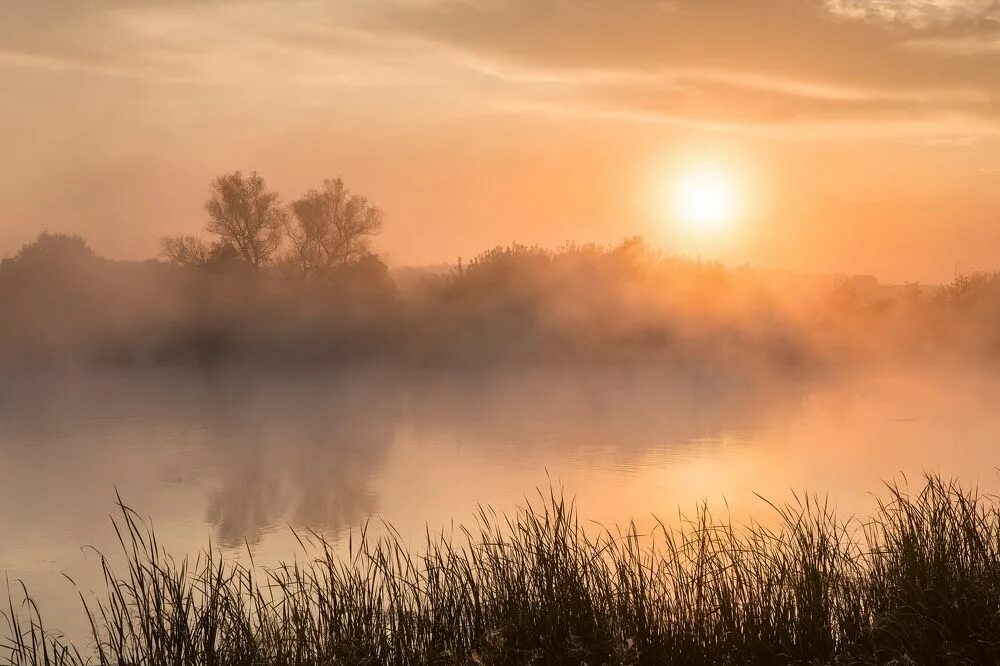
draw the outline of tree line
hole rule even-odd
[[[212,180],[205,208],[208,217],[202,236],[178,235],[161,239],[162,261],[115,261],[97,256],[79,236],[45,233],[0,263],[0,363],[70,358],[122,365],[287,362],[389,363],[473,367],[502,363],[609,363],[731,369],[742,365],[796,372],[843,364],[950,357],[1000,360],[1000,273],[969,273],[944,286],[884,285],[869,276],[807,276],[723,266],[665,254],[634,237],[614,246],[570,243],[556,250],[517,244],[489,249],[463,264],[440,267],[398,267],[392,271],[371,249],[372,238],[382,230],[383,213],[363,196],[351,192],[338,177],[286,204],[257,174],[234,171]]]
[[[340,177],[325,180],[321,187],[311,189],[286,206],[277,192],[270,191],[262,177],[255,172],[245,175],[238,170],[218,176],[212,181],[205,209],[209,218],[204,230],[214,238],[210,240],[190,235],[175,235],[162,238],[160,243],[161,255],[175,264],[191,266],[218,266],[238,263],[257,271],[272,268],[308,279],[322,279],[329,276],[338,268],[357,261],[370,254],[370,239],[382,230],[383,213],[365,197],[351,192]]]

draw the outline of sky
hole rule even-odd
[[[941,282],[961,271],[1000,269],[1000,0],[67,0],[5,0],[0,5],[0,257],[44,231],[79,233],[102,255],[127,260],[155,256],[159,236],[200,231],[205,223],[204,203],[212,177],[236,169],[259,172],[287,202],[336,175],[384,210],[386,227],[374,247],[396,266],[450,262],[511,241],[555,247],[567,241],[609,243],[637,234],[668,253],[795,271],[873,274],[885,281]],[[738,210],[724,232],[694,233],[679,223],[668,202],[675,182],[706,163],[724,174],[739,192]]]

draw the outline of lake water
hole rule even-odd
[[[425,532],[473,520],[478,504],[509,512],[552,485],[577,498],[582,516],[607,525],[633,520],[642,525],[652,513],[673,522],[702,500],[741,519],[768,520],[772,511],[754,492],[783,501],[795,490],[827,494],[844,514],[869,512],[882,480],[929,471],[958,475],[968,484],[996,490],[1000,457],[1000,381],[990,375],[941,370],[867,372],[850,378],[770,381],[670,377],[669,373],[603,370],[455,375],[444,373],[339,373],[321,378],[185,372],[72,373],[9,377],[0,390],[0,571],[12,581],[25,580],[50,624],[74,636],[84,630],[76,590],[61,574],[71,575],[85,592],[97,586],[97,559],[89,546],[114,553],[116,541],[110,520],[116,495],[154,522],[159,539],[173,552],[194,554],[211,541],[235,555],[251,547],[258,562],[276,562],[300,552],[288,526],[314,529],[336,540],[369,519],[386,520],[416,544]]]

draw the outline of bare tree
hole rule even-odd
[[[217,235],[222,243],[231,245],[246,263],[257,270],[268,265],[275,256],[281,244],[281,232],[287,221],[288,213],[282,205],[278,193],[267,191],[264,180],[255,172],[245,177],[239,170],[216,178],[211,185],[211,195],[205,206],[210,218],[206,230]]]
[[[160,242],[161,248],[160,256],[175,264],[186,266],[217,268],[240,266],[247,266],[246,262],[232,243],[225,239],[220,238],[212,242],[208,242],[199,237],[187,235],[175,235],[161,238]]]
[[[212,251],[211,246],[204,240],[193,235],[180,235],[161,237],[160,244],[161,250],[160,254],[169,261],[180,265],[195,266],[204,266],[209,262]]]
[[[351,194],[341,179],[325,180],[321,189],[312,189],[290,205],[295,219],[287,224],[287,234],[292,246],[292,257],[303,276],[323,276],[333,268],[355,261],[369,252],[370,237],[380,232],[382,224],[382,212],[377,208],[370,205],[366,197]]]

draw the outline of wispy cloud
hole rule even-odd
[[[907,41],[904,46],[913,49],[954,56],[969,56],[987,54],[1000,54],[1000,30],[996,34],[988,35],[980,35],[918,39]]]
[[[567,3],[556,0],[439,0],[435,2],[375,2],[360,23],[374,32],[417,38],[453,49],[461,62],[480,75],[506,85],[504,106],[540,104],[548,109],[575,106],[574,113],[618,111],[725,125],[776,123],[835,125],[838,133],[855,126],[865,133],[874,125],[904,122],[910,127],[932,128],[942,118],[969,119],[976,132],[1000,122],[1000,67],[953,57],[956,52],[973,51],[992,58],[992,20],[998,0],[770,0],[754,3],[733,3],[729,0],[693,0]],[[831,22],[828,11],[849,20]]]
[[[501,109],[537,107],[572,110],[574,115],[630,114],[730,128],[786,124],[868,132],[873,125],[932,128],[939,119],[966,119],[977,132],[1000,123],[1000,37],[996,32],[1000,0],[773,0],[735,4],[728,0],[635,0],[626,4],[604,0],[581,3],[549,0],[373,0],[363,3],[250,0],[239,2],[113,2],[82,5],[50,0],[31,22],[31,4],[13,0],[20,8],[20,31],[9,32],[13,46],[0,52],[0,68],[32,69],[235,90],[279,107],[288,97],[314,104],[348,100],[339,90],[376,89],[413,100],[408,91],[431,88],[440,99],[464,100],[472,108]],[[871,22],[900,24],[901,30],[872,27]],[[850,20],[831,22],[827,11]],[[992,59],[989,64],[962,55]]]
[[[873,20],[900,23],[919,29],[1000,18],[1000,5],[994,0],[825,0],[827,8],[836,14],[855,19]]]
[[[0,50],[0,68],[14,68],[37,69],[55,72],[80,73],[93,74],[103,76],[132,78],[142,76],[144,72],[126,67],[105,65],[78,58],[40,54],[17,50]]]

